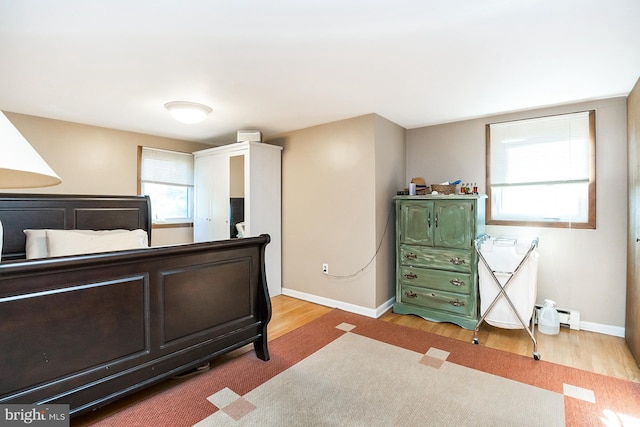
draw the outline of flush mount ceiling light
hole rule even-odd
[[[208,114],[212,112],[211,108],[205,105],[191,102],[179,101],[165,103],[165,107],[175,119],[183,123],[190,124],[195,124],[204,120]]]

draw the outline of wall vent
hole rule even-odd
[[[573,330],[580,330],[580,312],[576,310],[562,308],[556,307],[557,312],[558,310],[560,324],[561,326],[568,327]],[[537,315],[539,315],[540,310],[543,306],[540,304],[536,304]]]

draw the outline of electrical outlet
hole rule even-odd
[[[329,273],[329,268],[327,263],[323,263],[322,266],[322,270],[323,274],[328,275]]]

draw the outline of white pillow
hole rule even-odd
[[[26,259],[30,259],[45,258],[49,256],[48,253],[46,231],[47,230],[41,229],[42,230],[36,229],[33,230],[27,229],[23,230],[26,236],[26,244],[25,249],[26,255]]]
[[[101,252],[148,247],[148,236],[144,230],[126,230],[122,229],[110,230],[52,230],[48,229],[36,230],[23,230],[26,236],[25,250],[27,259],[45,258],[51,256],[58,256],[76,254]],[[55,255],[51,253],[49,242],[49,231],[53,235]],[[77,250],[68,246],[76,244]],[[78,235],[85,235],[84,239]]]
[[[48,248],[49,256],[54,257],[60,256],[81,254],[105,252],[121,250],[143,248],[148,247],[148,237],[146,231],[141,229],[133,230],[104,231],[91,233],[86,233],[85,230],[46,230]]]
[[[50,257],[48,247],[47,236],[46,232],[50,229],[27,229],[23,230],[26,236],[26,246],[25,244],[26,259],[32,259],[45,258]],[[55,230],[58,231],[72,231],[78,233],[93,235],[99,235],[123,233],[130,233],[130,230],[122,229],[116,229],[114,230]]]
[[[143,248],[148,247],[148,237],[146,231],[139,229],[138,230],[110,231],[105,231],[90,233],[86,233],[85,230],[46,230],[48,250],[49,256],[54,257],[60,256],[81,254],[105,252],[121,250]]]

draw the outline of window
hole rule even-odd
[[[140,147],[140,184],[139,193],[151,197],[153,224],[184,224],[193,222],[193,189],[194,185],[193,170],[193,154],[144,147]]]
[[[595,111],[582,112],[491,124],[487,125],[487,185],[489,200],[487,208],[487,223],[499,225],[522,225],[573,228],[595,228]]]

